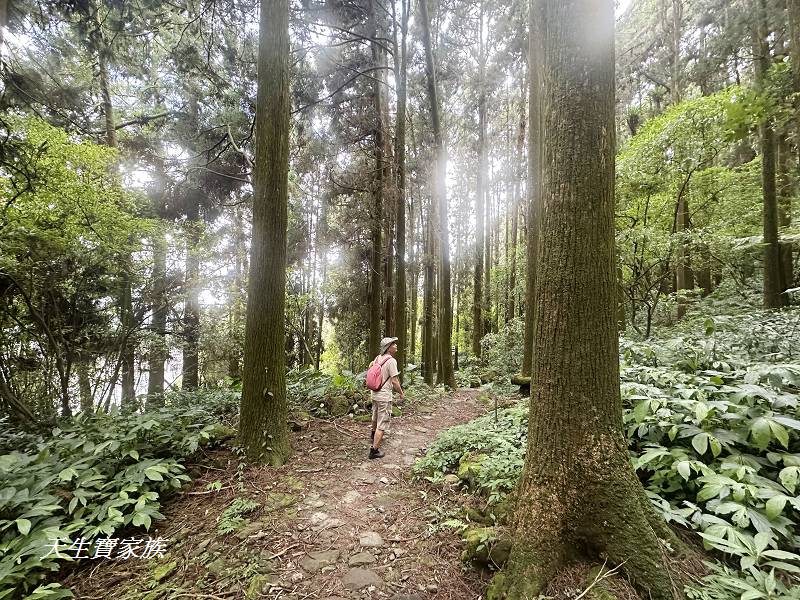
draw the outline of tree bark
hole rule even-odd
[[[258,86],[256,112],[255,174],[252,239],[251,243],[243,379],[240,418],[240,439],[246,455],[251,460],[278,466],[285,462],[291,452],[286,423],[288,409],[287,405],[285,373],[285,301],[290,111],[289,64],[289,0],[261,0],[258,63]]]
[[[158,231],[153,238],[153,270],[152,274],[153,286],[153,295],[151,303],[151,328],[152,340],[149,347],[148,368],[149,373],[148,378],[147,407],[164,406],[164,397],[165,363],[167,356],[166,336],[167,312],[166,283],[166,269],[167,243],[164,233]]]
[[[536,266],[538,259],[538,242],[539,236],[541,173],[541,112],[540,107],[541,91],[539,38],[541,15],[535,12],[531,4],[528,20],[529,32],[527,55],[528,75],[528,120],[529,124],[527,143],[528,162],[527,166],[526,239],[526,280],[523,361],[520,374],[527,377],[531,375],[533,356],[535,352],[533,336],[536,306],[533,302],[536,289]]]
[[[435,308],[434,289],[435,280],[434,273],[433,242],[433,199],[429,203],[428,215],[425,226],[423,258],[424,267],[423,296],[423,330],[422,343],[423,377],[426,384],[433,385],[436,368],[436,358],[438,351],[433,348],[434,334],[433,330],[434,324],[434,312]]]
[[[480,342],[483,336],[483,306],[484,248],[485,240],[484,210],[486,194],[487,157],[486,122],[486,92],[485,69],[486,61],[483,34],[484,20],[484,1],[480,2],[479,34],[479,73],[478,118],[479,122],[478,131],[478,152],[479,156],[478,165],[475,210],[476,221],[473,288],[473,311],[472,352],[476,358],[481,358],[481,346]]]
[[[410,3],[406,0],[401,1],[401,27],[400,62],[395,77],[397,84],[397,106],[395,151],[397,196],[396,201],[396,262],[394,334],[398,339],[398,350],[395,357],[402,377],[407,358],[407,320],[406,316],[407,300],[406,272],[407,268],[405,259],[406,245],[406,169],[405,161],[407,64],[407,37]],[[397,48],[395,43],[395,64],[397,64]]]
[[[430,23],[427,7],[427,0],[420,0],[423,41],[426,57],[426,77],[428,98],[430,105],[434,142],[435,159],[433,180],[434,196],[438,206],[439,277],[438,334],[439,356],[441,367],[441,381],[448,389],[456,389],[453,367],[451,346],[452,336],[452,308],[449,239],[448,207],[446,183],[446,162],[447,158],[440,120],[440,112],[434,58],[430,32]]]
[[[783,306],[784,300],[781,291],[780,249],[778,231],[778,206],[776,188],[776,157],[774,131],[769,119],[765,118],[759,126],[760,150],[762,158],[763,238],[764,245],[763,256],[763,303],[765,308],[775,308]],[[771,58],[768,37],[769,33],[766,4],[765,0],[754,0],[753,10],[756,17],[756,24],[753,31],[753,43],[755,79],[756,88],[761,88],[765,82]]]
[[[506,571],[493,582],[495,596],[518,600],[536,597],[560,568],[574,560],[607,560],[610,566],[620,565],[636,587],[653,600],[672,600],[682,595],[680,585],[673,589],[664,538],[675,548],[678,542],[649,501],[632,468],[622,426],[615,292],[614,219],[614,2],[610,0],[536,0],[533,9],[540,21],[543,131],[542,215],[535,304],[538,314],[550,316],[535,321],[536,354],[534,358],[526,461],[518,488],[512,549]]]
[[[192,194],[185,228],[185,248],[186,252],[184,285],[186,296],[183,320],[183,341],[181,390],[192,390],[197,389],[199,382],[199,337],[200,317],[199,294],[199,281],[200,259],[198,246],[200,242],[199,199]]]
[[[382,120],[382,88],[380,78],[375,76],[373,86],[374,114],[374,131],[375,179],[373,191],[372,229],[371,233],[372,239],[371,267],[369,293],[370,308],[369,313],[369,335],[366,362],[370,361],[380,352],[382,293],[382,236],[383,214],[383,176],[384,148]],[[375,11],[374,0],[370,0],[369,8],[370,29],[375,39],[378,35]],[[378,43],[373,41],[372,49],[373,66],[378,70],[381,65]]]

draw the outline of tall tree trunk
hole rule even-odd
[[[762,157],[763,225],[763,239],[764,243],[763,264],[764,277],[763,286],[763,302],[765,308],[776,308],[784,305],[781,286],[780,253],[778,230],[778,206],[776,188],[776,153],[773,127],[768,118],[759,125],[760,149]],[[764,86],[771,59],[768,37],[769,33],[766,4],[766,0],[753,0],[756,23],[753,30],[753,45],[755,77],[756,88],[760,88]]]
[[[4,30],[8,23],[8,0],[0,0],[0,55],[2,55],[2,48],[4,41]]]
[[[527,55],[528,77],[528,120],[529,124],[527,143],[528,162],[527,168],[526,237],[526,280],[523,361],[521,371],[522,376],[531,376],[534,351],[534,327],[536,306],[533,302],[536,290],[536,265],[538,261],[538,250],[540,207],[542,135],[540,102],[541,98],[540,57],[538,42],[541,31],[540,15],[531,8],[529,12],[528,23],[529,30]]]
[[[795,95],[795,122],[793,127],[795,134],[795,149],[797,153],[797,164],[800,164],[800,0],[787,0],[787,7],[789,19],[789,30],[790,42],[789,47],[792,69],[792,88]],[[785,244],[782,249],[781,258],[781,263],[784,274],[784,280],[789,288],[794,286],[794,271],[792,247],[790,244]],[[784,199],[783,211],[784,219],[781,225],[787,227],[791,225],[791,194]],[[795,191],[798,189],[798,182],[796,179],[793,183]]]
[[[152,241],[153,247],[153,270],[152,274],[153,288],[151,306],[151,340],[148,352],[148,378],[147,407],[163,406],[164,400],[165,363],[167,356],[166,336],[167,314],[166,275],[167,241],[164,233],[159,231],[154,234]]]
[[[434,177],[433,182],[434,196],[438,206],[439,285],[438,326],[438,339],[441,368],[441,381],[447,387],[453,390],[456,386],[453,368],[451,345],[452,337],[452,313],[451,280],[449,241],[448,205],[446,183],[446,163],[447,157],[440,122],[440,114],[435,67],[430,31],[430,23],[427,7],[427,0],[420,1],[424,45],[426,56],[426,74],[428,98],[430,105],[435,151]]]
[[[682,594],[673,590],[666,541],[677,550],[679,542],[654,510],[632,468],[622,426],[615,292],[614,221],[614,0],[536,0],[533,9],[540,20],[543,132],[542,218],[535,302],[538,314],[555,315],[559,318],[537,319],[526,461],[518,487],[512,549],[505,573],[492,582],[496,596],[517,600],[537,597],[560,568],[579,560],[607,560],[610,567],[620,565],[636,587],[653,600],[672,600]]]
[[[777,179],[778,227],[787,229],[791,224],[791,202],[793,191],[790,171],[791,153],[788,137],[788,130],[783,126],[778,133],[777,158]],[[792,245],[788,243],[780,243],[779,263],[780,267],[780,288],[782,292],[793,286],[793,274]]]
[[[406,253],[406,171],[405,159],[406,121],[407,53],[407,37],[409,14],[409,2],[402,0],[400,59],[395,78],[397,82],[397,103],[395,151],[397,192],[396,203],[396,262],[394,334],[398,339],[398,350],[395,357],[402,376],[407,360],[407,331],[406,306],[407,300],[405,251]],[[395,63],[397,66],[397,35],[395,27]]]
[[[434,286],[435,282],[434,271],[433,242],[433,201],[431,198],[425,226],[423,260],[424,265],[423,300],[423,330],[422,343],[423,377],[426,384],[433,385],[436,366],[436,357],[439,351],[433,348],[434,334],[433,330],[435,305],[434,296]]]
[[[374,113],[374,146],[376,179],[373,185],[372,236],[371,273],[369,291],[370,306],[369,313],[369,335],[366,361],[370,361],[380,352],[381,328],[382,289],[382,237],[383,215],[383,174],[384,150],[382,109],[381,107],[383,90],[380,78],[375,76],[373,87]],[[370,0],[369,7],[370,30],[374,38],[378,38],[378,31],[375,12],[375,0]],[[373,65],[380,72],[381,62],[378,43],[373,41],[372,48]]]
[[[509,281],[510,293],[510,300],[509,313],[511,318],[516,317],[517,283],[517,255],[519,220],[519,208],[521,201],[521,179],[519,175],[519,169],[524,159],[523,149],[525,141],[526,117],[526,104],[523,99],[527,86],[523,83],[521,90],[520,115],[519,128],[516,142],[515,157],[514,179],[511,232],[511,260]]]
[[[184,285],[186,297],[185,302],[183,320],[182,382],[181,390],[192,390],[197,389],[199,382],[199,335],[200,321],[199,288],[200,263],[199,246],[201,234],[201,228],[199,214],[199,199],[194,192],[189,199],[190,204],[187,214],[187,220],[184,227],[185,233],[185,274]]]
[[[244,366],[239,435],[248,459],[278,466],[285,462],[290,452],[286,421],[288,413],[285,374],[285,301],[290,111],[289,68],[289,0],[261,0],[258,63],[258,85],[255,128],[256,132],[253,224],[245,338]]]
[[[476,219],[473,288],[473,311],[472,352],[476,358],[481,358],[481,346],[480,342],[483,336],[483,317],[484,237],[484,209],[486,194],[486,180],[488,161],[487,157],[486,122],[486,90],[485,71],[486,61],[483,34],[484,19],[484,2],[480,1],[479,34],[479,75],[478,116],[479,120],[478,135],[478,158],[477,186],[475,206],[475,215]]]
[[[134,327],[130,265],[130,256],[122,259],[123,273],[120,283],[119,300],[119,312],[121,328],[120,344],[121,368],[121,405],[131,407],[135,401],[135,350],[131,338]],[[93,24],[91,40],[96,52],[98,63],[98,79],[100,87],[105,125],[106,145],[114,149],[118,147],[115,123],[115,113],[111,97],[109,68],[110,50],[102,28],[99,12],[99,5],[95,0],[90,7]]]
[[[239,341],[243,318],[244,306],[244,275],[246,271],[246,260],[245,233],[243,227],[244,214],[240,206],[236,206],[233,228],[234,273],[231,287],[230,312],[230,337],[232,344],[231,352],[228,361],[228,375],[233,381],[241,380],[242,374],[242,353]]]
[[[80,360],[76,366],[76,370],[78,377],[80,401],[81,412],[87,414],[93,413],[94,408],[94,403],[89,374],[89,365],[87,360]]]

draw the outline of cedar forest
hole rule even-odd
[[[0,599],[172,599],[617,600],[800,600],[800,0],[0,0]],[[395,337],[404,399],[396,395],[381,457],[370,451],[371,396],[364,375],[386,336]]]

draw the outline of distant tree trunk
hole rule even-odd
[[[777,182],[778,224],[780,228],[788,228],[791,224],[791,202],[793,191],[790,171],[791,153],[788,137],[788,132],[786,128],[782,128],[778,133],[777,158]],[[779,243],[780,253],[779,259],[780,269],[780,288],[782,292],[793,286],[793,272],[792,247],[791,243]]]
[[[242,326],[244,302],[244,275],[246,271],[246,260],[245,233],[243,227],[244,216],[241,206],[236,207],[233,229],[234,275],[231,288],[230,325],[230,337],[232,345],[228,361],[228,376],[234,381],[240,380],[242,376],[242,353],[240,343],[240,331]]]
[[[148,377],[147,408],[164,405],[164,397],[165,363],[167,356],[166,335],[167,313],[166,276],[167,241],[163,232],[157,231],[152,238],[153,250],[153,270],[152,275],[153,287],[151,305],[151,340],[148,352]]]
[[[681,545],[653,508],[633,470],[622,426],[615,292],[614,223],[614,2],[610,0],[537,0],[533,8],[541,33],[543,140],[542,216],[535,302],[539,314],[555,315],[559,318],[537,319],[526,460],[517,491],[517,506],[513,521],[513,544],[505,572],[493,581],[494,597],[520,600],[538,597],[554,574],[573,561],[607,560],[610,567],[620,565],[635,586],[653,600],[671,600],[681,596],[682,585],[672,583],[667,541],[676,551]]]
[[[200,321],[199,288],[200,263],[199,248],[201,231],[199,216],[199,198],[193,193],[190,198],[190,205],[187,212],[187,220],[184,227],[186,240],[185,245],[185,275],[184,284],[186,296],[183,320],[182,385],[181,390],[192,390],[197,389],[199,382],[199,335]]]
[[[760,150],[762,157],[763,221],[763,238],[764,242],[763,267],[764,272],[763,301],[765,308],[776,308],[784,305],[781,287],[780,250],[778,232],[778,206],[776,188],[776,164],[774,132],[770,121],[766,118],[759,126]],[[764,85],[771,58],[768,37],[767,10],[765,0],[753,0],[753,8],[756,21],[753,32],[753,44],[755,76],[756,87],[760,88]]]
[[[439,354],[441,366],[441,381],[447,387],[453,390],[456,386],[453,368],[451,345],[452,337],[452,313],[451,280],[447,191],[446,186],[446,151],[440,123],[439,106],[434,59],[430,31],[430,24],[427,7],[427,0],[420,0],[423,40],[426,56],[426,73],[428,98],[430,105],[435,151],[435,160],[433,184],[435,198],[438,203],[439,247],[439,281],[438,332]]]
[[[406,272],[407,268],[405,259],[406,245],[406,168],[405,164],[406,122],[407,53],[407,37],[410,2],[401,0],[401,30],[400,59],[395,78],[397,82],[397,104],[395,152],[397,193],[396,204],[396,251],[397,255],[396,262],[394,334],[398,339],[398,350],[395,357],[402,376],[407,360],[407,323],[406,314],[407,304]],[[397,54],[398,50],[396,42],[397,36],[395,27],[395,64],[398,65]],[[413,213],[410,218],[413,224]]]
[[[534,329],[536,305],[532,302],[536,291],[536,265],[538,261],[538,252],[540,205],[542,136],[540,103],[541,98],[540,59],[538,48],[538,40],[540,33],[540,16],[531,9],[529,13],[528,24],[529,28],[527,56],[528,74],[528,131],[527,146],[528,162],[527,166],[526,239],[526,280],[523,361],[521,371],[522,376],[531,376],[534,351]]]
[[[258,85],[255,129],[256,133],[253,223],[245,337],[244,363],[239,435],[246,455],[251,460],[281,466],[291,453],[286,423],[288,413],[285,376],[285,300],[290,108],[289,67],[289,0],[261,0],[258,63]]]
[[[511,233],[511,260],[509,280],[510,298],[509,314],[511,319],[516,316],[517,276],[517,253],[519,222],[519,208],[521,201],[521,179],[519,175],[519,167],[524,159],[523,149],[525,141],[526,117],[525,113],[526,105],[522,100],[520,108],[520,115],[519,128],[516,143],[514,176]],[[521,92],[524,97],[526,87],[523,83]]]
[[[486,178],[488,165],[486,132],[487,124],[486,90],[485,71],[486,61],[483,34],[484,14],[484,2],[480,1],[479,34],[479,74],[478,117],[479,121],[478,134],[478,160],[477,183],[475,206],[475,241],[473,291],[473,315],[472,349],[473,355],[477,358],[481,358],[481,346],[480,342],[483,336],[483,314],[484,240],[484,217],[486,194]]]
[[[422,343],[423,375],[425,383],[433,385],[436,368],[436,358],[438,351],[433,347],[434,337],[433,327],[434,323],[434,268],[433,245],[433,222],[432,215],[434,210],[432,198],[429,207],[424,236],[424,244],[423,261],[424,265],[423,298],[423,330]]]
[[[484,229],[485,233],[484,242],[484,267],[483,271],[484,275],[482,308],[483,310],[483,334],[492,332],[491,322],[492,318],[491,282],[492,264],[492,238],[493,234],[492,207],[492,202],[491,193],[487,184],[484,184],[485,191],[484,206]]]
[[[787,0],[787,6],[789,18],[789,27],[790,43],[789,50],[791,59],[793,88],[796,97],[795,106],[795,121],[794,126],[795,140],[800,140],[800,0]],[[781,263],[784,274],[784,280],[789,288],[794,286],[794,272],[792,244],[784,244],[782,248]],[[787,227],[791,225],[791,194],[784,198],[783,211],[784,221],[780,224]],[[797,161],[800,165],[800,141],[796,141],[795,149],[798,154]],[[799,187],[796,180],[794,184],[796,191]]]
[[[119,315],[121,327],[121,344],[120,348],[121,364],[121,405],[131,407],[135,401],[135,382],[134,378],[135,360],[135,350],[130,338],[134,328],[130,266],[130,257],[122,257],[123,272],[120,283],[119,298]],[[96,0],[90,6],[92,23],[91,41],[96,53],[98,64],[98,80],[100,88],[105,124],[106,145],[111,148],[118,148],[115,121],[115,113],[111,97],[109,66],[110,51],[104,34],[98,13],[99,9]],[[112,383],[116,385],[116,377]]]
[[[374,130],[373,134],[375,162],[375,179],[373,191],[371,273],[369,291],[370,304],[369,315],[369,336],[366,361],[370,361],[380,352],[381,328],[382,288],[382,271],[383,267],[382,252],[383,198],[384,149],[382,107],[382,86],[380,78],[376,77],[373,84],[374,116]],[[378,32],[375,11],[375,0],[370,0],[369,9],[370,29],[373,33],[373,37],[377,38]],[[379,70],[381,66],[378,43],[373,41],[372,48],[373,66]]]
[[[80,400],[81,413],[92,413],[94,408],[94,402],[88,368],[88,363],[86,360],[82,360],[77,363],[76,370],[78,377]]]
[[[328,234],[328,198],[322,199],[322,207],[320,217],[317,228],[317,238],[316,245],[320,250],[322,264],[321,269],[321,291],[318,310],[317,326],[316,330],[317,334],[315,358],[315,369],[320,370],[321,354],[323,350],[323,339],[322,337],[325,314],[325,293],[327,277],[327,256]]]

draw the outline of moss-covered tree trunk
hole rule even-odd
[[[260,32],[258,59],[258,86],[256,112],[255,170],[253,220],[246,319],[243,379],[239,432],[241,442],[248,459],[277,466],[285,462],[290,452],[286,421],[287,413],[285,370],[285,300],[290,108],[289,75],[288,0],[262,0],[260,12]]]
[[[614,0],[537,0],[532,7],[541,24],[542,130],[542,213],[537,269],[535,341],[526,463],[519,483],[512,549],[506,569],[493,583],[493,596],[518,600],[536,598],[560,568],[577,559],[593,559],[620,566],[644,595],[657,600],[671,600],[681,595],[680,586],[671,580],[664,539],[674,547],[679,543],[653,509],[632,468],[622,426],[615,292],[616,282],[614,247]]]
[[[763,254],[763,303],[765,308],[776,308],[784,305],[781,286],[780,249],[778,231],[778,206],[776,184],[776,154],[774,130],[771,122],[766,118],[759,126],[760,153],[762,158],[763,238],[764,245]],[[756,17],[753,29],[753,43],[755,82],[758,89],[764,85],[769,67],[771,54],[769,44],[769,28],[767,18],[766,0],[753,0],[753,13]]]

